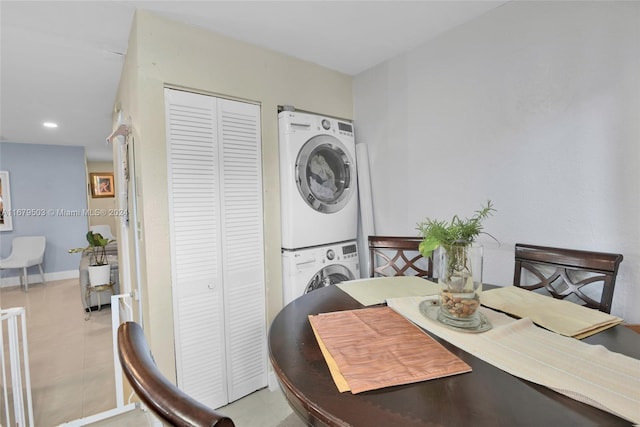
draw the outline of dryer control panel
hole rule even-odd
[[[335,134],[336,132],[341,135],[353,138],[353,125],[347,122],[343,122],[336,119],[324,118],[319,118],[319,125],[317,126],[317,130],[330,132]]]

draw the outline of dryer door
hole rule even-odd
[[[314,275],[305,288],[304,294],[323,287],[349,280],[354,280],[355,278],[351,271],[348,268],[341,264],[333,264],[323,268]]]
[[[353,160],[342,142],[333,136],[327,135],[317,135],[306,142],[298,154],[296,162],[296,179],[299,192],[308,205],[318,212],[330,214],[341,210],[349,201],[353,194],[354,175]]]

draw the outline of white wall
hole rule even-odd
[[[513,246],[516,242],[623,253],[624,258],[619,271],[612,312],[632,323],[640,323],[640,248],[640,124],[640,2],[513,2],[459,27],[414,50],[356,76],[354,80],[354,115],[358,142],[368,144],[372,178],[376,234],[416,234],[416,223],[427,217],[448,219],[454,214],[469,216],[488,199],[493,200],[498,212],[486,222],[485,229],[500,240],[500,247],[486,237],[478,239],[489,246],[485,254],[485,281],[498,284],[513,283]]]

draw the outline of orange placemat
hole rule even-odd
[[[449,376],[471,371],[471,367],[409,321],[387,306],[328,313],[308,316],[316,335],[331,357],[325,357],[330,369],[334,363],[353,394],[390,386],[405,384]]]

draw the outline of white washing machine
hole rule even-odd
[[[356,239],[358,214],[356,157],[353,125],[346,121],[305,113],[290,111],[281,111],[279,115],[279,141],[280,163],[281,201],[282,249],[296,249]]]
[[[283,297],[284,305],[305,294],[322,287],[348,280],[359,279],[359,263],[356,240],[347,242],[289,251],[282,250],[283,284]]]

